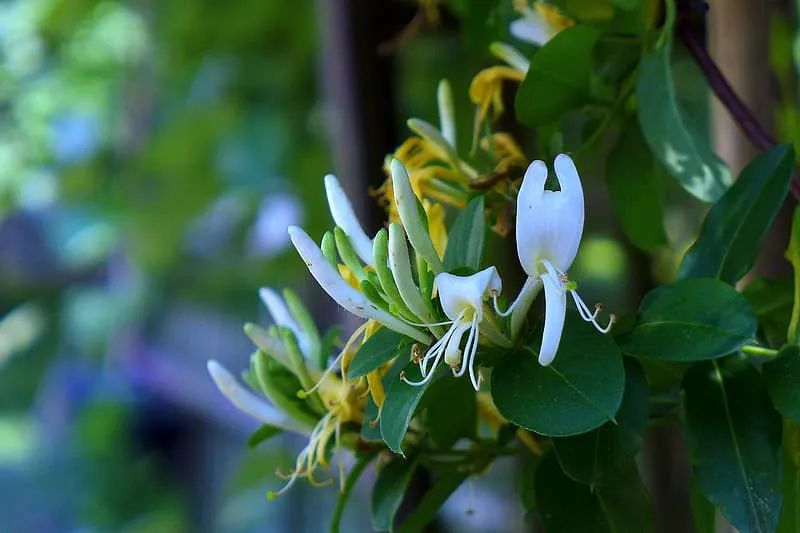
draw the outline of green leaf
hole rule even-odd
[[[730,174],[724,164],[710,149],[708,139],[699,132],[693,130],[680,111],[670,62],[671,50],[671,32],[667,31],[665,39],[643,57],[640,65],[636,88],[639,122],[645,138],[655,156],[669,173],[691,194],[703,201],[713,202],[723,194],[730,182]]]
[[[781,468],[780,464],[781,418],[773,408],[756,369],[747,361],[729,360],[696,363],[687,373],[683,383],[686,430],[695,482],[704,495],[719,508],[731,523],[743,533],[775,531],[781,506]]]
[[[357,456],[355,463],[348,474],[338,498],[334,510],[330,528],[331,533],[338,533],[340,530],[340,524],[343,513],[346,506],[349,501],[356,483],[362,474],[364,470],[378,453],[374,450]]]
[[[426,525],[430,523],[450,496],[468,477],[468,471],[454,467],[447,467],[439,470],[437,478],[423,497],[419,504],[403,523],[399,529],[399,533],[417,533],[423,531]]]
[[[483,253],[485,236],[485,224],[484,199],[482,195],[473,198],[459,214],[455,221],[451,230],[448,235],[448,242],[443,261],[445,271],[450,272],[460,268],[468,268],[477,271],[481,265]]]
[[[794,303],[787,335],[788,341],[795,344],[800,343],[800,206],[794,210],[792,229],[789,246],[786,252],[786,257],[792,264],[794,271]]]
[[[733,352],[754,338],[757,326],[756,317],[744,298],[729,285],[717,280],[706,278],[694,278],[663,286],[649,292],[642,301],[635,325],[631,330],[619,336],[618,341],[624,353],[639,357],[663,358],[678,361],[688,361],[718,358]]]
[[[742,291],[742,295],[746,298],[757,316],[761,332],[771,346],[779,346],[787,342],[787,334],[793,307],[793,297],[794,289],[792,279],[788,277],[784,278],[770,279],[758,277],[750,281]]]
[[[775,408],[784,416],[800,423],[800,348],[796,345],[785,345],[775,359],[764,363],[762,368],[763,378]]]
[[[712,503],[704,496],[695,483],[692,483],[690,489],[690,499],[694,529],[695,533],[715,533],[715,525],[716,509]]]
[[[733,284],[751,269],[764,238],[787,194],[794,164],[794,151],[789,145],[780,145],[756,157],[742,172],[736,181],[711,208],[704,221],[697,240],[685,255],[679,271],[679,278],[700,277],[714,277]]]
[[[379,423],[379,411],[370,394],[367,400],[365,408],[360,437],[367,442],[382,442],[382,438]],[[391,384],[399,379],[399,375],[408,361],[402,358],[397,358],[389,369],[381,379],[384,389],[387,390]]]
[[[626,378],[625,389],[621,405],[616,417],[616,423],[610,422],[591,432],[571,437],[553,439],[554,448],[562,468],[566,474],[574,480],[595,487],[600,486],[611,481],[630,467],[641,444],[648,417],[648,388],[641,365],[635,360],[627,358],[624,362]]]
[[[592,66],[592,51],[600,33],[590,26],[577,25],[560,32],[533,55],[527,75],[517,91],[515,109],[520,122],[532,126],[538,126],[543,123],[557,120],[567,112],[581,105],[588,99]]]
[[[412,417],[419,402],[426,390],[437,377],[433,379],[424,385],[419,386],[409,385],[398,378],[389,384],[380,417],[380,429],[382,437],[389,448],[396,453],[403,455],[402,442]],[[412,362],[408,362],[401,372],[412,382],[419,382],[422,378],[418,365]]]
[[[363,343],[354,356],[348,369],[347,375],[348,379],[354,379],[365,375],[398,356],[407,360],[410,354],[412,343],[410,338],[386,328],[381,328]]]
[[[646,251],[652,251],[657,247],[666,243],[666,236],[663,226],[663,194],[660,168],[654,159],[642,136],[638,123],[634,120],[627,120],[618,143],[608,156],[606,178],[609,193],[614,211],[624,232],[634,245]]]
[[[423,401],[424,409],[422,416],[430,438],[434,445],[440,449],[449,449],[459,438],[475,436],[477,424],[477,410],[476,395],[468,379],[450,379],[446,377],[431,384],[424,396]],[[455,410],[452,406],[459,406]]]
[[[416,467],[416,462],[398,458],[384,466],[378,473],[372,492],[371,501],[371,513],[373,529],[380,531],[392,530],[394,519],[409,485]]]
[[[537,362],[541,327],[534,336],[534,343],[519,350],[493,370],[491,381],[491,394],[497,408],[507,419],[517,425],[543,435],[568,436],[587,432],[613,419],[620,405],[624,388],[624,370],[619,350],[610,336],[602,335],[571,311],[567,317],[559,348],[553,364],[543,367]]]
[[[592,491],[590,487],[573,481],[562,472],[554,454],[550,454],[541,461],[536,475],[535,484],[537,507],[545,531],[563,533],[649,532],[653,530],[652,508],[649,499],[633,462],[622,476],[614,479],[612,483]]]
[[[783,460],[783,472],[782,491],[784,499],[779,521],[777,529],[777,533],[796,533],[800,532],[800,468],[792,460],[791,455],[784,447]]]
[[[279,428],[265,424],[252,433],[248,440],[247,444],[249,449],[253,449],[262,443],[280,434],[283,431]]]

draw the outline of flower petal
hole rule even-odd
[[[560,281],[548,273],[541,275],[545,293],[545,317],[543,335],[538,360],[542,366],[548,366],[554,359],[558,350],[565,320],[566,302],[566,293],[561,285]]]
[[[452,320],[456,320],[467,309],[473,310],[481,319],[483,303],[489,292],[493,290],[499,293],[502,289],[502,283],[495,267],[491,266],[475,274],[468,276],[460,276],[444,272],[437,275],[435,281],[442,307],[446,315]]]
[[[259,291],[260,298],[268,310],[275,324],[281,327],[285,327],[292,331],[297,340],[304,354],[308,358],[308,342],[307,337],[298,325],[284,301],[275,291],[268,287],[262,287]]]
[[[364,319],[372,319],[395,331],[413,338],[426,344],[429,340],[428,336],[385,311],[372,304],[364,295],[352,287],[343,279],[339,275],[330,264],[314,241],[300,228],[292,225],[288,230],[292,242],[313,276],[326,293],[349,312]]]
[[[521,18],[512,21],[509,29],[511,34],[518,39],[537,45],[542,46],[553,37],[555,33],[546,21],[534,12],[532,12]]]
[[[326,193],[330,211],[336,225],[342,229],[349,238],[360,259],[366,264],[372,265],[372,241],[366,234],[356,216],[352,206],[336,177],[330,174],[324,177]]]
[[[441,134],[450,146],[456,147],[456,135],[454,115],[454,107],[451,87],[448,81],[444,79],[439,82],[437,90],[437,97]]]

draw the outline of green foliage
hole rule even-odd
[[[796,208],[794,213],[790,241],[789,246],[786,252],[786,257],[791,263],[794,270],[794,303],[788,328],[787,337],[788,341],[794,343],[800,343],[800,208]]]
[[[697,240],[684,258],[679,273],[679,277],[714,277],[732,284],[739,280],[753,265],[761,243],[779,210],[787,193],[794,164],[794,151],[789,145],[781,145],[755,158],[742,172],[736,181],[712,207],[705,219]]]
[[[718,507],[729,521],[741,532],[775,531],[781,506],[781,465],[780,461],[781,421],[771,404],[758,372],[748,361],[728,360],[697,363],[686,375],[683,383],[686,430],[695,481],[705,496]]]
[[[386,328],[381,328],[363,343],[359,348],[350,364],[348,371],[348,376],[353,379],[363,376],[395,358],[402,360],[407,360],[410,354],[412,344],[409,338]]]
[[[423,386],[416,386],[406,383],[399,378],[390,383],[386,392],[386,398],[381,410],[380,425],[381,436],[389,448],[396,453],[403,455],[402,443],[412,417],[425,391],[431,384],[431,380]],[[421,381],[422,377],[418,366],[412,362],[408,362],[399,374],[406,377],[409,381],[416,382]]]
[[[639,357],[661,358],[676,361],[691,361],[722,357],[740,348],[754,338],[757,324],[755,315],[745,299],[727,284],[708,278],[695,278],[660,287],[648,293],[642,301],[634,326],[631,330],[620,335],[619,342],[624,353]]]
[[[764,382],[771,397],[775,407],[784,417],[800,423],[800,347],[793,345],[786,345],[779,353],[775,359],[764,363],[762,370]]]
[[[371,504],[372,525],[375,530],[384,531],[392,529],[395,516],[411,481],[417,465],[412,461],[398,458],[385,465],[379,472],[372,491]]]
[[[500,413],[513,423],[542,435],[566,436],[584,433],[614,419],[621,402],[625,383],[625,374],[619,349],[609,337],[598,335],[594,329],[570,312],[567,316],[564,335],[553,363],[545,368],[538,363],[536,342],[541,338],[541,330],[532,336],[535,342],[519,350],[508,360],[493,369],[491,384],[492,397]]]
[[[282,430],[276,427],[268,425],[263,425],[258,429],[252,433],[247,442],[248,448],[252,449],[280,434]]]
[[[467,269],[476,270],[480,269],[483,254],[485,235],[485,225],[484,200],[483,196],[477,196],[469,202],[456,219],[448,235],[448,242],[443,261],[445,271],[450,272],[460,269]]]

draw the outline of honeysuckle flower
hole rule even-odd
[[[614,321],[613,314],[607,326],[601,326],[596,320],[600,310],[599,306],[592,312],[578,295],[575,283],[568,280],[567,272],[577,253],[582,234],[584,218],[584,200],[581,182],[576,168],[571,158],[563,153],[555,158],[554,166],[560,187],[559,191],[544,190],[544,186],[548,173],[545,163],[538,160],[531,163],[526,172],[517,199],[516,232],[517,253],[523,270],[534,280],[539,279],[544,287],[546,308],[543,335],[539,357],[540,364],[547,366],[552,362],[558,349],[565,319],[567,293],[571,294],[581,317],[592,324],[602,333],[608,332]],[[534,288],[536,282],[532,281],[525,284]]]
[[[510,31],[513,36],[523,41],[542,46],[559,32],[573,25],[574,21],[563,14],[556,6],[540,0],[535,0],[532,9],[526,0],[517,0],[514,7],[524,16],[511,22]]]
[[[420,381],[414,383],[401,374],[401,379],[412,385],[423,385],[432,379],[442,360],[451,367],[454,376],[459,377],[468,372],[472,384],[476,391],[480,388],[481,375],[475,372],[475,359],[480,333],[480,325],[484,318],[483,302],[502,291],[502,283],[495,267],[491,266],[475,274],[468,276],[460,276],[444,272],[437,275],[435,281],[442,309],[449,320],[427,326],[449,325],[449,329],[434,343],[418,361],[422,377]],[[466,333],[467,337],[462,350],[462,339]]]
[[[525,76],[525,72],[509,66],[498,65],[486,68],[478,73],[473,79],[470,85],[469,92],[470,100],[477,105],[477,110],[475,120],[473,146],[477,141],[480,127],[491,109],[494,118],[500,117],[504,110],[502,94],[503,82],[508,81],[521,82]]]
[[[527,73],[529,66],[529,61],[518,49],[506,43],[498,42],[492,42],[489,47],[490,51],[494,56],[508,64],[511,67],[523,73]]]
[[[315,242],[300,228],[292,225],[288,230],[292,242],[297,251],[304,261],[312,275],[327,294],[340,305],[351,313],[361,318],[374,320],[393,330],[422,342],[428,342],[428,336],[417,329],[370,302],[365,295],[352,287],[344,280],[325,257]]]
[[[326,193],[330,211],[335,223],[349,238],[359,258],[367,265],[372,264],[372,240],[366,234],[357,218],[350,202],[335,176],[329,174],[324,177]]]

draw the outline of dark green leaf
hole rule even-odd
[[[347,377],[353,379],[363,376],[376,369],[385,363],[399,356],[407,361],[410,354],[412,343],[408,337],[386,328],[381,328],[366,340],[357,351],[348,369]]]
[[[775,407],[780,413],[796,422],[800,422],[800,347],[793,345],[786,345],[780,350],[779,354],[775,359],[765,363],[762,368],[764,381]]]
[[[599,334],[593,327],[582,320],[575,313],[569,312],[560,345],[553,363],[543,368],[537,361],[541,327],[535,335],[533,344],[522,349],[494,369],[491,380],[491,392],[495,404],[503,416],[517,425],[543,435],[566,436],[587,432],[614,418],[622,398],[624,386],[624,369],[618,348],[610,337]]]
[[[459,268],[480,269],[484,247],[485,229],[484,196],[477,196],[471,200],[459,214],[455,221],[453,226],[448,235],[448,241],[443,261],[445,270],[451,272]]]
[[[535,479],[537,506],[545,531],[561,533],[578,533],[591,532],[595,533],[628,532],[642,533],[653,530],[653,524],[651,504],[635,467],[635,463],[631,463],[622,476],[614,479],[612,483],[592,491],[588,486],[575,482],[562,472],[554,454],[550,454],[541,461]]]
[[[792,461],[790,452],[784,449],[783,458],[783,478],[782,482],[783,504],[777,529],[777,533],[796,533],[800,532],[800,467]]]
[[[666,39],[643,57],[640,66],[636,89],[639,122],[645,138],[655,156],[673,177],[690,193],[703,201],[712,202],[721,196],[730,183],[729,171],[722,162],[710,149],[708,139],[699,132],[693,130],[680,111],[676,94],[676,87],[671,69],[670,58],[672,48],[670,38]]]
[[[379,411],[370,394],[367,400],[365,408],[361,431],[361,438],[368,442],[382,442],[378,416]],[[398,358],[384,375],[381,380],[385,391],[389,389],[390,384],[399,379],[399,375],[408,361]]]
[[[635,326],[617,339],[625,353],[639,357],[651,357],[682,361],[709,359],[721,357],[735,351],[754,338],[757,326],[756,317],[744,298],[726,283],[708,278],[686,279],[649,292],[642,301]]]
[[[338,498],[334,510],[330,528],[331,533],[338,533],[340,530],[340,524],[343,513],[346,506],[349,501],[356,483],[366,467],[373,459],[377,455],[377,451],[371,451],[365,454],[357,455],[355,463],[348,474]]]
[[[787,341],[787,333],[793,306],[793,296],[794,290],[792,278],[767,279],[758,277],[754,279],[742,290],[742,294],[748,301],[757,316],[761,332],[770,345],[780,346]]]
[[[589,26],[578,25],[560,32],[533,55],[528,72],[517,92],[515,107],[519,121],[532,126],[538,126],[542,123],[557,120],[568,111],[584,103],[589,95],[590,78],[592,67],[592,51],[599,35],[597,30]]]
[[[667,241],[663,226],[663,195],[661,177],[661,172],[641,134],[638,123],[634,120],[628,120],[624,127],[619,141],[608,157],[606,179],[613,208],[623,230],[634,245],[646,251],[651,251]]]
[[[399,508],[412,477],[417,463],[401,458],[397,458],[386,465],[379,471],[372,491],[371,502],[371,512],[373,528],[380,531],[390,530],[393,526],[395,514]]]
[[[441,449],[449,449],[459,438],[474,436],[476,431],[477,415],[476,395],[468,379],[452,379],[445,377],[438,380],[429,387],[423,398],[424,409],[423,418],[431,440],[435,446]]]
[[[402,442],[417,405],[431,382],[439,378],[435,377],[423,386],[414,386],[397,379],[390,383],[386,392],[386,397],[381,411],[380,424],[381,435],[389,448],[396,453],[403,455]],[[403,372],[409,381],[416,382],[421,381],[422,377],[418,365],[412,362],[408,362],[401,372],[401,376]]]
[[[775,530],[781,505],[780,477],[781,418],[772,406],[757,371],[748,361],[730,360],[697,363],[687,373],[683,383],[686,429],[695,481],[698,487],[709,500],[718,507],[729,521],[742,532],[767,532]]]
[[[787,193],[794,163],[794,151],[789,145],[781,145],[756,157],[742,172],[736,181],[712,207],[704,220],[699,236],[684,258],[679,271],[679,277],[714,277],[733,284],[741,278],[752,266],[764,237],[782,204]]]
[[[264,442],[276,436],[283,431],[279,428],[265,424],[251,434],[247,442],[248,448],[252,449]]]
[[[648,416],[648,392],[647,383],[640,364],[632,359],[625,359],[626,382],[622,403],[616,417],[616,423],[608,422],[594,431],[577,436],[553,439],[554,447],[563,470],[573,480],[596,487],[612,481],[623,472],[628,469],[640,447]]]
[[[399,529],[399,533],[417,533],[423,531],[426,525],[434,519],[441,508],[450,496],[468,477],[468,472],[454,467],[439,469],[437,478],[433,483],[431,487],[425,494],[419,504],[403,523]]]
[[[525,511],[529,512],[535,508],[536,503],[535,486],[536,472],[541,462],[542,456],[530,454],[525,454],[521,459],[519,467],[519,501]]]
[[[692,483],[690,489],[690,499],[694,529],[695,533],[715,533],[715,523],[716,509],[712,503],[705,497],[695,483]]]

